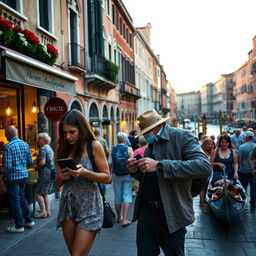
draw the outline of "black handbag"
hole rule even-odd
[[[116,218],[116,216],[113,210],[108,201],[106,201],[105,197],[101,188],[98,183],[98,185],[99,189],[102,196],[103,206],[104,219],[103,220],[102,228],[112,228],[114,225]]]
[[[104,194],[101,187],[100,188],[100,184],[98,182],[98,187],[102,197],[103,205],[103,211],[104,217],[103,221],[102,228],[112,228],[114,225],[116,218],[116,216],[112,208],[109,203],[105,198]],[[87,150],[88,156],[92,164],[94,172],[98,172],[98,170],[95,164],[93,155],[92,150],[92,142],[88,142],[87,145]]]

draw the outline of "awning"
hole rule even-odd
[[[28,57],[22,54],[17,54],[17,52],[1,47],[3,49],[1,55],[5,57],[6,71],[6,78],[7,80],[16,82],[47,90],[76,95],[76,88],[75,83],[78,79],[75,77],[50,66]]]

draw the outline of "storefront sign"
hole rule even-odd
[[[56,75],[51,73],[29,65],[7,58],[6,59],[6,79],[12,81],[28,85],[47,90],[60,92],[75,95],[76,93],[75,88],[75,84],[73,81],[66,79],[57,73]]]
[[[67,112],[67,105],[63,99],[56,97],[54,97],[47,101],[44,107],[44,112],[46,117],[50,120],[55,121],[59,121],[62,116]]]

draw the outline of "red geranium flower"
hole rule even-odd
[[[58,51],[53,45],[47,44],[46,45],[49,52],[56,56],[58,56]]]
[[[15,26],[14,29],[14,31],[15,29],[17,33],[18,33],[22,32],[22,28],[18,26]]]
[[[13,23],[2,18],[0,18],[0,29],[5,31],[5,30],[9,29],[13,29],[12,28]]]
[[[32,32],[28,30],[24,30],[23,32],[26,39],[29,40],[29,41],[37,44],[41,42],[40,41],[36,35]]]

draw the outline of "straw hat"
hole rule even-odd
[[[149,110],[139,115],[137,119],[139,123],[140,131],[136,136],[137,137],[138,137],[146,133],[160,124],[168,120],[170,118],[161,118],[161,116],[154,110]]]

